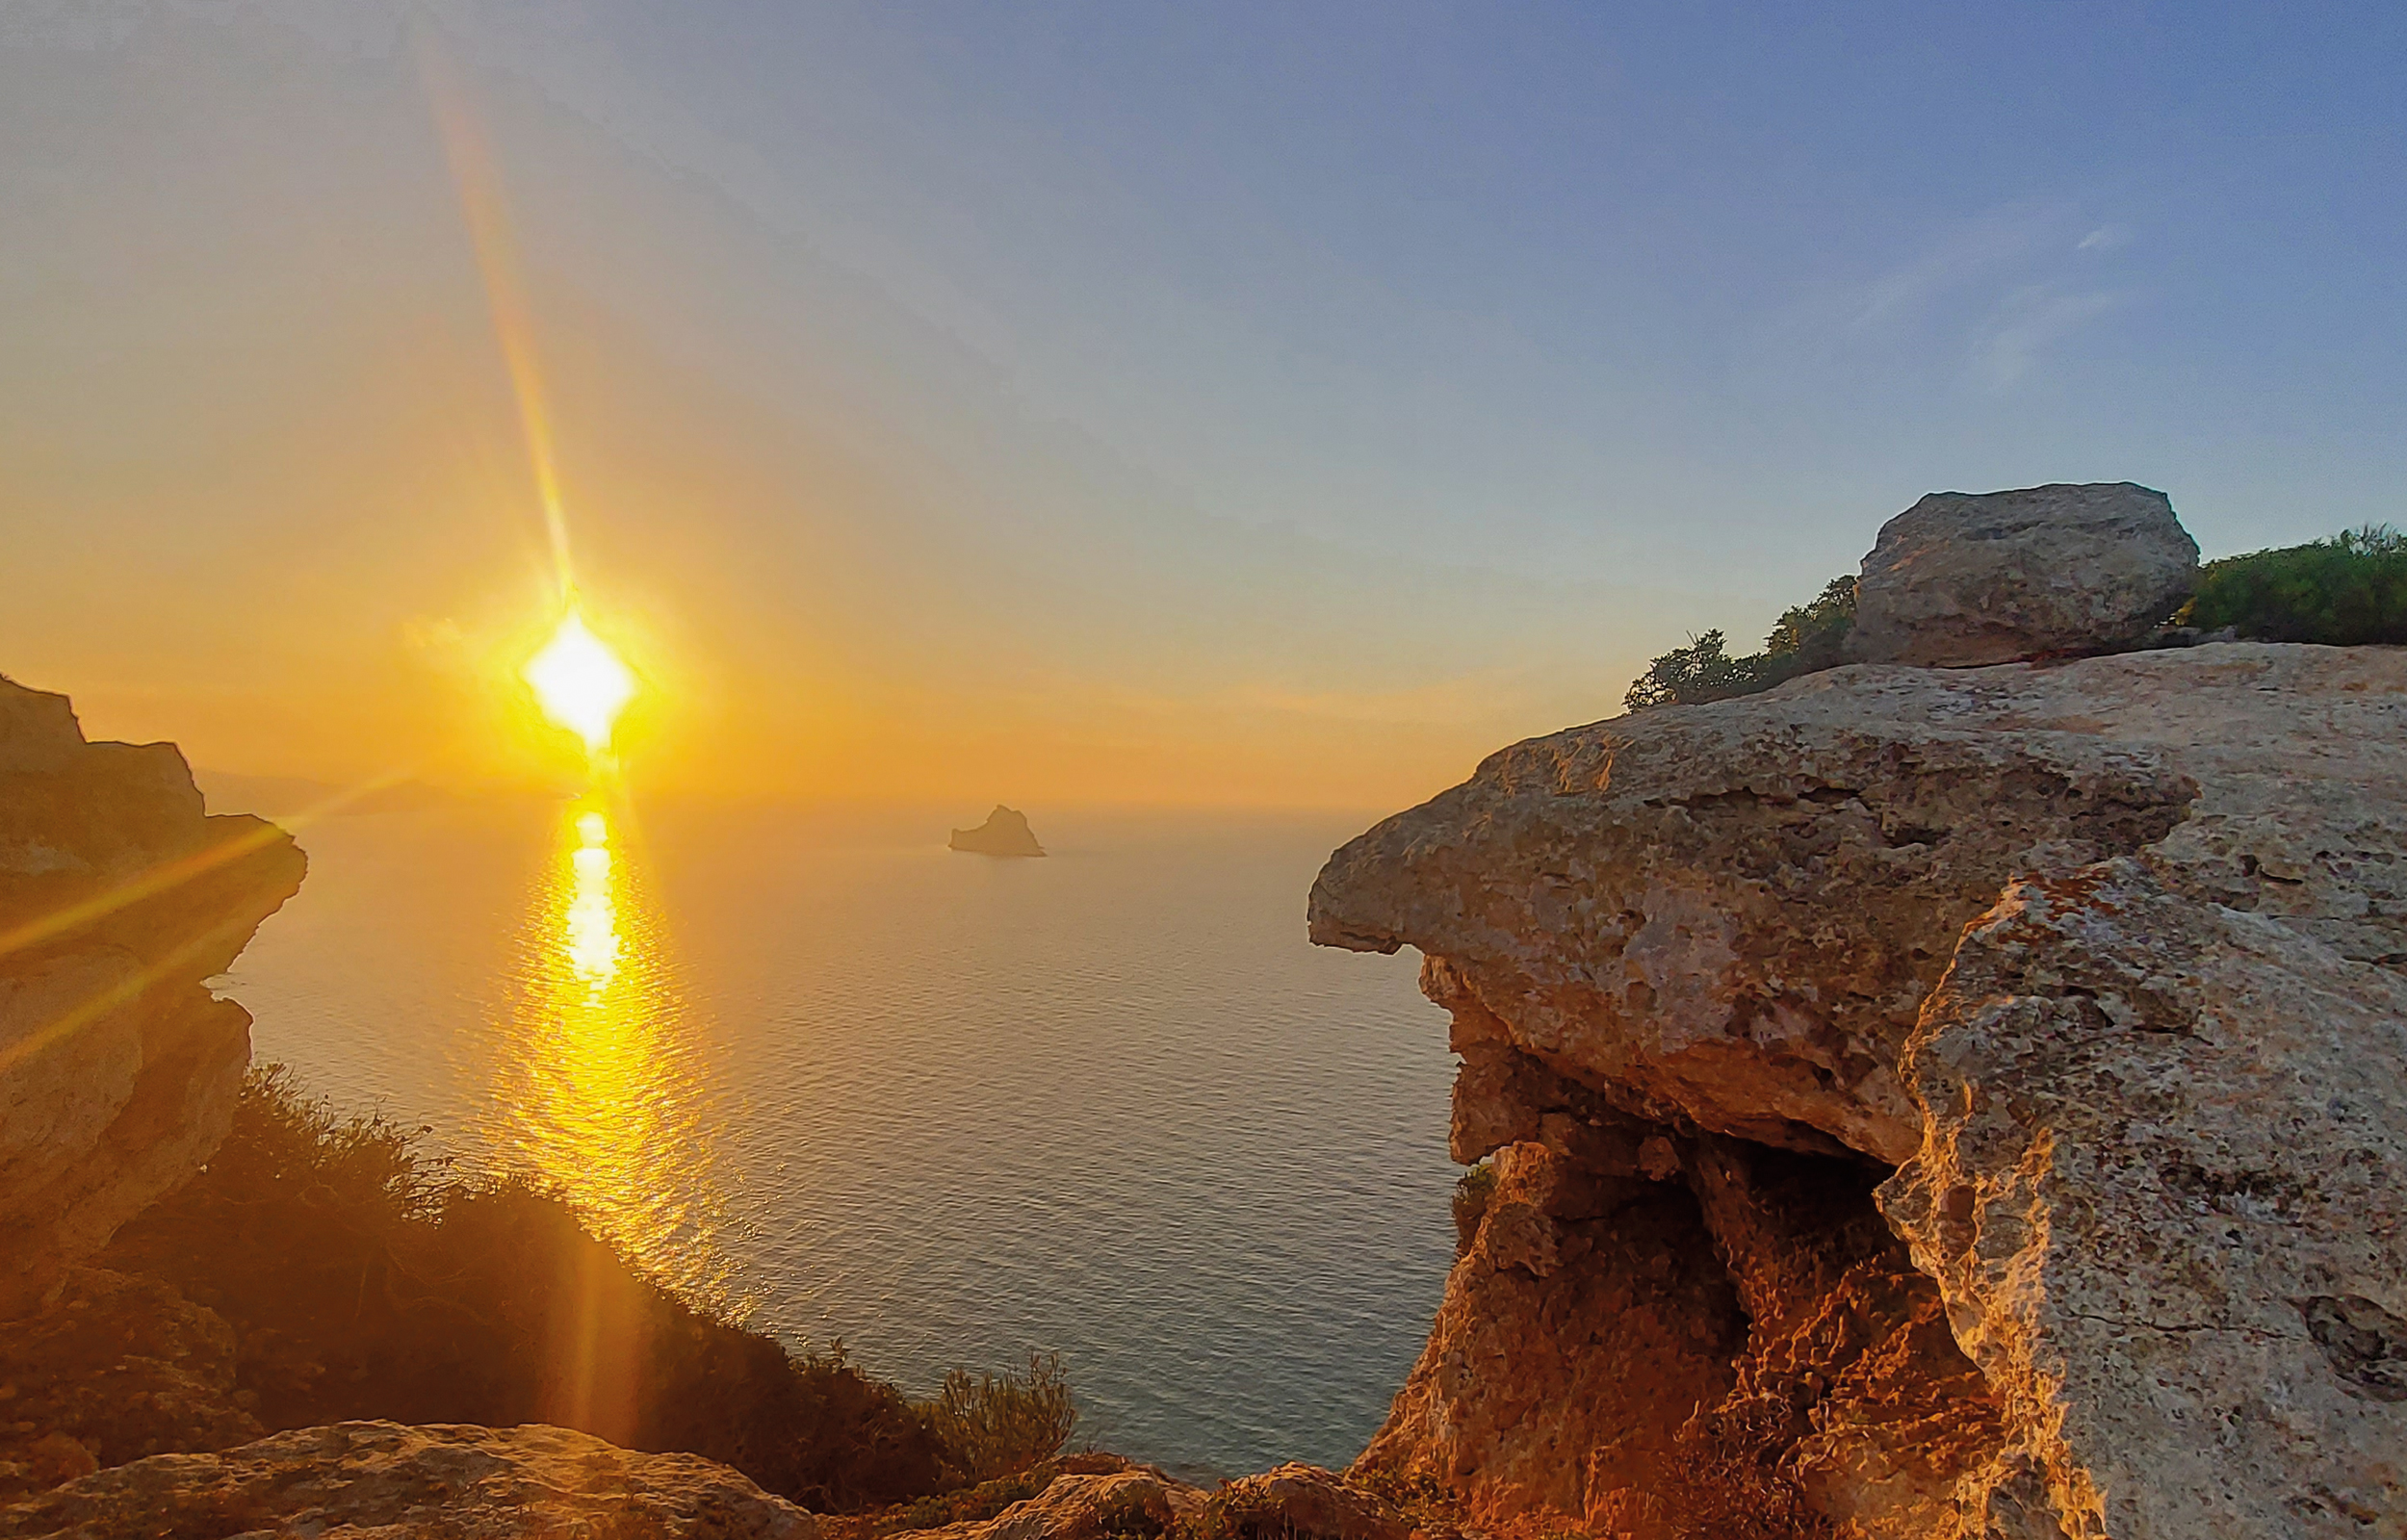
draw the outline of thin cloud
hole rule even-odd
[[[1970,359],[1974,378],[1995,391],[2010,388],[2032,373],[2042,353],[2121,302],[2121,295],[2107,292],[2058,292],[2044,286],[2031,286],[2009,295],[1976,339]]]
[[[2076,211],[2070,204],[2020,201],[1991,209],[1960,224],[1928,246],[1922,254],[1859,287],[1854,293],[1850,328],[1859,331],[1909,318],[1950,295],[1993,279],[1998,273],[2024,264],[2059,243]]]

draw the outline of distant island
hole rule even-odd
[[[968,830],[953,829],[948,843],[951,850],[999,857],[1044,857],[1047,853],[1035,838],[1024,814],[998,804],[979,827]]]

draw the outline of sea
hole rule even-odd
[[[1341,1466],[1376,1430],[1424,1340],[1452,1254],[1444,1016],[1416,992],[1413,957],[1348,955],[1307,943],[1304,899],[1321,861],[1374,816],[1025,808],[1048,856],[1016,860],[949,852],[948,823],[976,823],[985,809],[682,808],[590,797],[557,801],[453,802],[300,822],[309,878],[218,985],[253,1013],[254,1061],[279,1063],[340,1111],[381,1112],[469,1168],[524,1171],[565,1191],[596,1227],[658,1275],[802,1349],[830,1350],[924,1396],[954,1367],[994,1371],[1057,1353],[1082,1411],[1076,1440],[1203,1477],[1293,1459]]]

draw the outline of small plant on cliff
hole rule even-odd
[[[2209,631],[2232,628],[2242,639],[2352,645],[2407,643],[2407,536],[2389,525],[2368,525],[2327,539],[2294,547],[2268,550],[2208,563],[2201,569],[2197,590],[2173,623]]]
[[[1783,611],[1768,636],[1761,654],[1730,657],[1724,633],[1718,629],[1693,637],[1689,645],[1657,656],[1625,695],[1624,707],[1633,711],[1666,705],[1699,705],[1762,691],[1792,679],[1836,666],[1843,660],[1843,645],[1853,625],[1857,579],[1851,575],[1833,578],[1814,601]]]
[[[948,1374],[936,1398],[924,1407],[926,1419],[943,1450],[948,1476],[960,1482],[984,1482],[1049,1461],[1063,1450],[1074,1429],[1078,1415],[1057,1355],[1031,1354],[1026,1373],[974,1374],[959,1368]]]
[[[1492,1161],[1482,1161],[1469,1168],[1457,1183],[1451,1201],[1452,1216],[1458,1234],[1457,1257],[1466,1255],[1474,1243],[1496,1186],[1496,1173]]]

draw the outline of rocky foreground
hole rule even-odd
[[[1603,1533],[1941,1537],[2407,1535],[2407,652],[2236,644],[1953,669],[1863,663],[1714,706],[1663,707],[1511,747],[1457,788],[1371,831],[1333,857],[1310,901],[1314,939],[1361,950],[1421,949],[1426,991],[1453,1014],[1456,1158],[1494,1157],[1494,1182],[1423,1357],[1361,1468],[1424,1475],[1466,1494],[1478,1518],[1551,1513]],[[1919,532],[1954,566],[2018,565],[2032,606],[2095,615],[2079,562],[2048,560],[2045,523],[1997,521],[1973,498],[1965,524],[2011,533],[1986,550]],[[1924,596],[1874,630],[1887,647],[1982,608]],[[2106,571],[2162,614],[2161,584],[2128,575],[2179,557],[2161,541]],[[2085,540],[2138,499],[2066,500]],[[1914,562],[1884,531],[1859,603],[1883,561]],[[1996,646],[1995,605],[1973,644]]]

